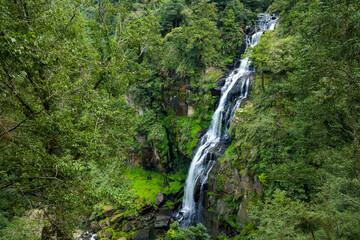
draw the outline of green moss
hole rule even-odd
[[[116,215],[112,218],[111,218],[110,222],[113,222],[118,218],[124,215],[124,213],[121,213]]]
[[[152,204],[156,202],[156,195],[160,192],[165,192],[164,183],[164,178],[162,174],[157,172],[145,170],[141,168],[131,166],[124,172],[124,176],[131,181],[131,189],[135,190],[135,192],[139,197],[140,199],[145,198],[146,200],[151,199]]]

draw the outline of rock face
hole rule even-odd
[[[188,110],[187,105],[181,101],[176,97],[177,96],[171,98],[170,104],[171,108],[175,111],[176,115],[181,116],[187,116],[187,112]]]
[[[204,175],[200,175],[197,179],[195,184],[194,193],[194,201],[196,202],[200,199],[201,193],[201,187],[204,183],[206,180],[206,176]]]
[[[214,166],[209,176],[207,189],[203,200],[205,224],[210,231],[211,236],[215,236],[225,234],[229,236],[237,235],[245,225],[250,220],[246,212],[247,204],[252,197],[263,192],[263,186],[257,177],[247,174],[240,174],[238,170],[229,163],[225,161],[222,163],[218,161]],[[234,219],[237,227],[231,226],[228,222],[234,222]]]
[[[170,221],[171,216],[167,215],[160,215],[156,217],[155,226],[155,228],[168,228]]]
[[[165,204],[165,195],[162,193],[158,193],[156,197],[156,205],[144,200],[143,207],[136,212],[130,213],[124,209],[118,209],[111,206],[106,206],[102,208],[102,212],[98,215],[97,219],[90,222],[90,227],[87,232],[82,233],[85,235],[93,236],[88,232],[97,233],[96,239],[121,239],[123,236],[125,239],[140,240],[151,239],[150,234],[152,237],[156,231],[165,231],[168,229],[171,222],[171,212]]]
[[[149,228],[145,228],[145,229],[140,230],[135,233],[131,238],[133,240],[146,240],[150,239],[150,230]]]

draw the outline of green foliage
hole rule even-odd
[[[117,184],[102,185],[94,179],[90,180],[90,174],[97,171],[94,167],[100,163],[109,164],[110,168],[125,159],[126,150],[130,149],[136,126],[136,118],[134,110],[126,104],[124,94],[127,83],[120,78],[115,76],[119,69],[112,51],[113,43],[100,24],[88,24],[79,12],[85,7],[73,1],[52,2],[48,1],[21,1],[19,6],[15,2],[1,1],[1,35],[0,40],[2,57],[0,70],[1,80],[1,152],[0,156],[1,176],[1,195],[5,192],[14,193],[25,200],[24,209],[30,206],[46,209],[46,216],[57,229],[59,238],[66,238],[79,223],[90,214],[92,205],[100,198],[106,201],[114,197],[119,200],[123,190],[109,191]],[[19,212],[20,208],[14,206],[19,203],[18,196],[8,200],[8,207],[5,211],[8,219]],[[92,36],[86,35],[85,28],[91,29]],[[114,87],[122,84],[122,88],[114,93]],[[93,43],[88,39],[97,39]],[[100,186],[101,190],[93,191]],[[111,196],[104,196],[111,192]]]
[[[193,153],[194,149],[197,145],[198,140],[199,140],[195,135],[204,128],[207,128],[210,123],[210,119],[211,119],[209,115],[201,115],[195,114],[189,117],[184,117],[180,118],[177,122],[177,126],[179,130],[180,134],[179,145],[180,150],[190,156],[193,156]]]
[[[203,1],[192,7],[192,13],[189,18],[186,25],[179,27],[173,29],[170,33],[165,36],[165,49],[167,53],[163,59],[163,65],[170,70],[174,70],[183,76],[188,76],[197,69],[203,69],[216,61],[217,57],[217,51],[221,44],[219,39],[220,33],[216,26],[217,15],[216,14],[217,10],[214,3],[210,3]]]
[[[172,30],[172,29],[180,26],[184,19],[182,12],[185,9],[184,0],[169,0],[162,4],[160,9],[159,10],[159,14],[161,18],[160,22],[163,29],[163,31],[164,35],[165,35]]]
[[[21,217],[14,217],[8,224],[6,228],[0,228],[0,239],[7,239],[20,240],[24,239],[35,240],[41,240],[41,231],[44,224],[43,219],[41,212],[42,211],[32,210],[25,215]]]
[[[182,228],[180,227],[178,222],[175,222],[170,225],[170,230],[168,230],[164,239],[169,240],[185,240],[189,239],[204,240],[210,239],[210,237],[206,232],[205,233],[206,229],[202,224],[197,224],[197,226],[191,226],[187,228]]]
[[[256,232],[255,239],[272,239],[293,237],[297,239],[306,239],[304,231],[302,233],[300,226],[306,222],[308,224],[307,229],[314,231],[313,227],[315,226],[317,220],[312,217],[313,213],[307,210],[305,204],[298,201],[293,201],[289,198],[286,197],[285,192],[277,190],[272,194],[273,198],[268,198],[263,205],[258,205],[260,204],[250,206],[251,218],[257,223],[258,231]],[[310,231],[308,237],[310,239]]]

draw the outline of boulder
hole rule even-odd
[[[171,216],[165,215],[160,215],[156,217],[155,226],[155,228],[168,228],[170,221]]]
[[[102,208],[104,216],[106,217],[110,217],[111,216],[115,213],[116,209],[112,206],[103,206]]]
[[[136,232],[135,233],[131,238],[133,240],[146,240],[150,239],[150,231],[147,227],[146,229],[143,229]]]
[[[188,106],[188,110],[187,114],[188,116],[192,116],[195,112],[194,108],[192,106]]]
[[[98,222],[97,222],[94,221],[90,223],[90,230],[93,232],[97,232],[101,230],[101,228]]]
[[[205,128],[196,133],[195,137],[198,139],[199,139],[207,132],[207,128]]]
[[[113,223],[119,223],[123,221],[124,219],[124,213],[119,213],[121,214],[118,214],[111,218],[110,222]]]
[[[104,231],[106,232],[102,233],[103,234],[99,237],[107,239],[111,239],[113,235],[113,232],[111,231]]]
[[[162,193],[158,193],[156,196],[156,205],[158,205],[158,206],[162,204],[164,201],[164,194]]]

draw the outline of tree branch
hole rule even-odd
[[[17,128],[28,119],[40,113],[44,110],[44,108],[39,111],[27,117],[19,123],[14,127],[6,131],[0,135],[0,139],[6,134],[7,134],[12,131],[16,129]]]

